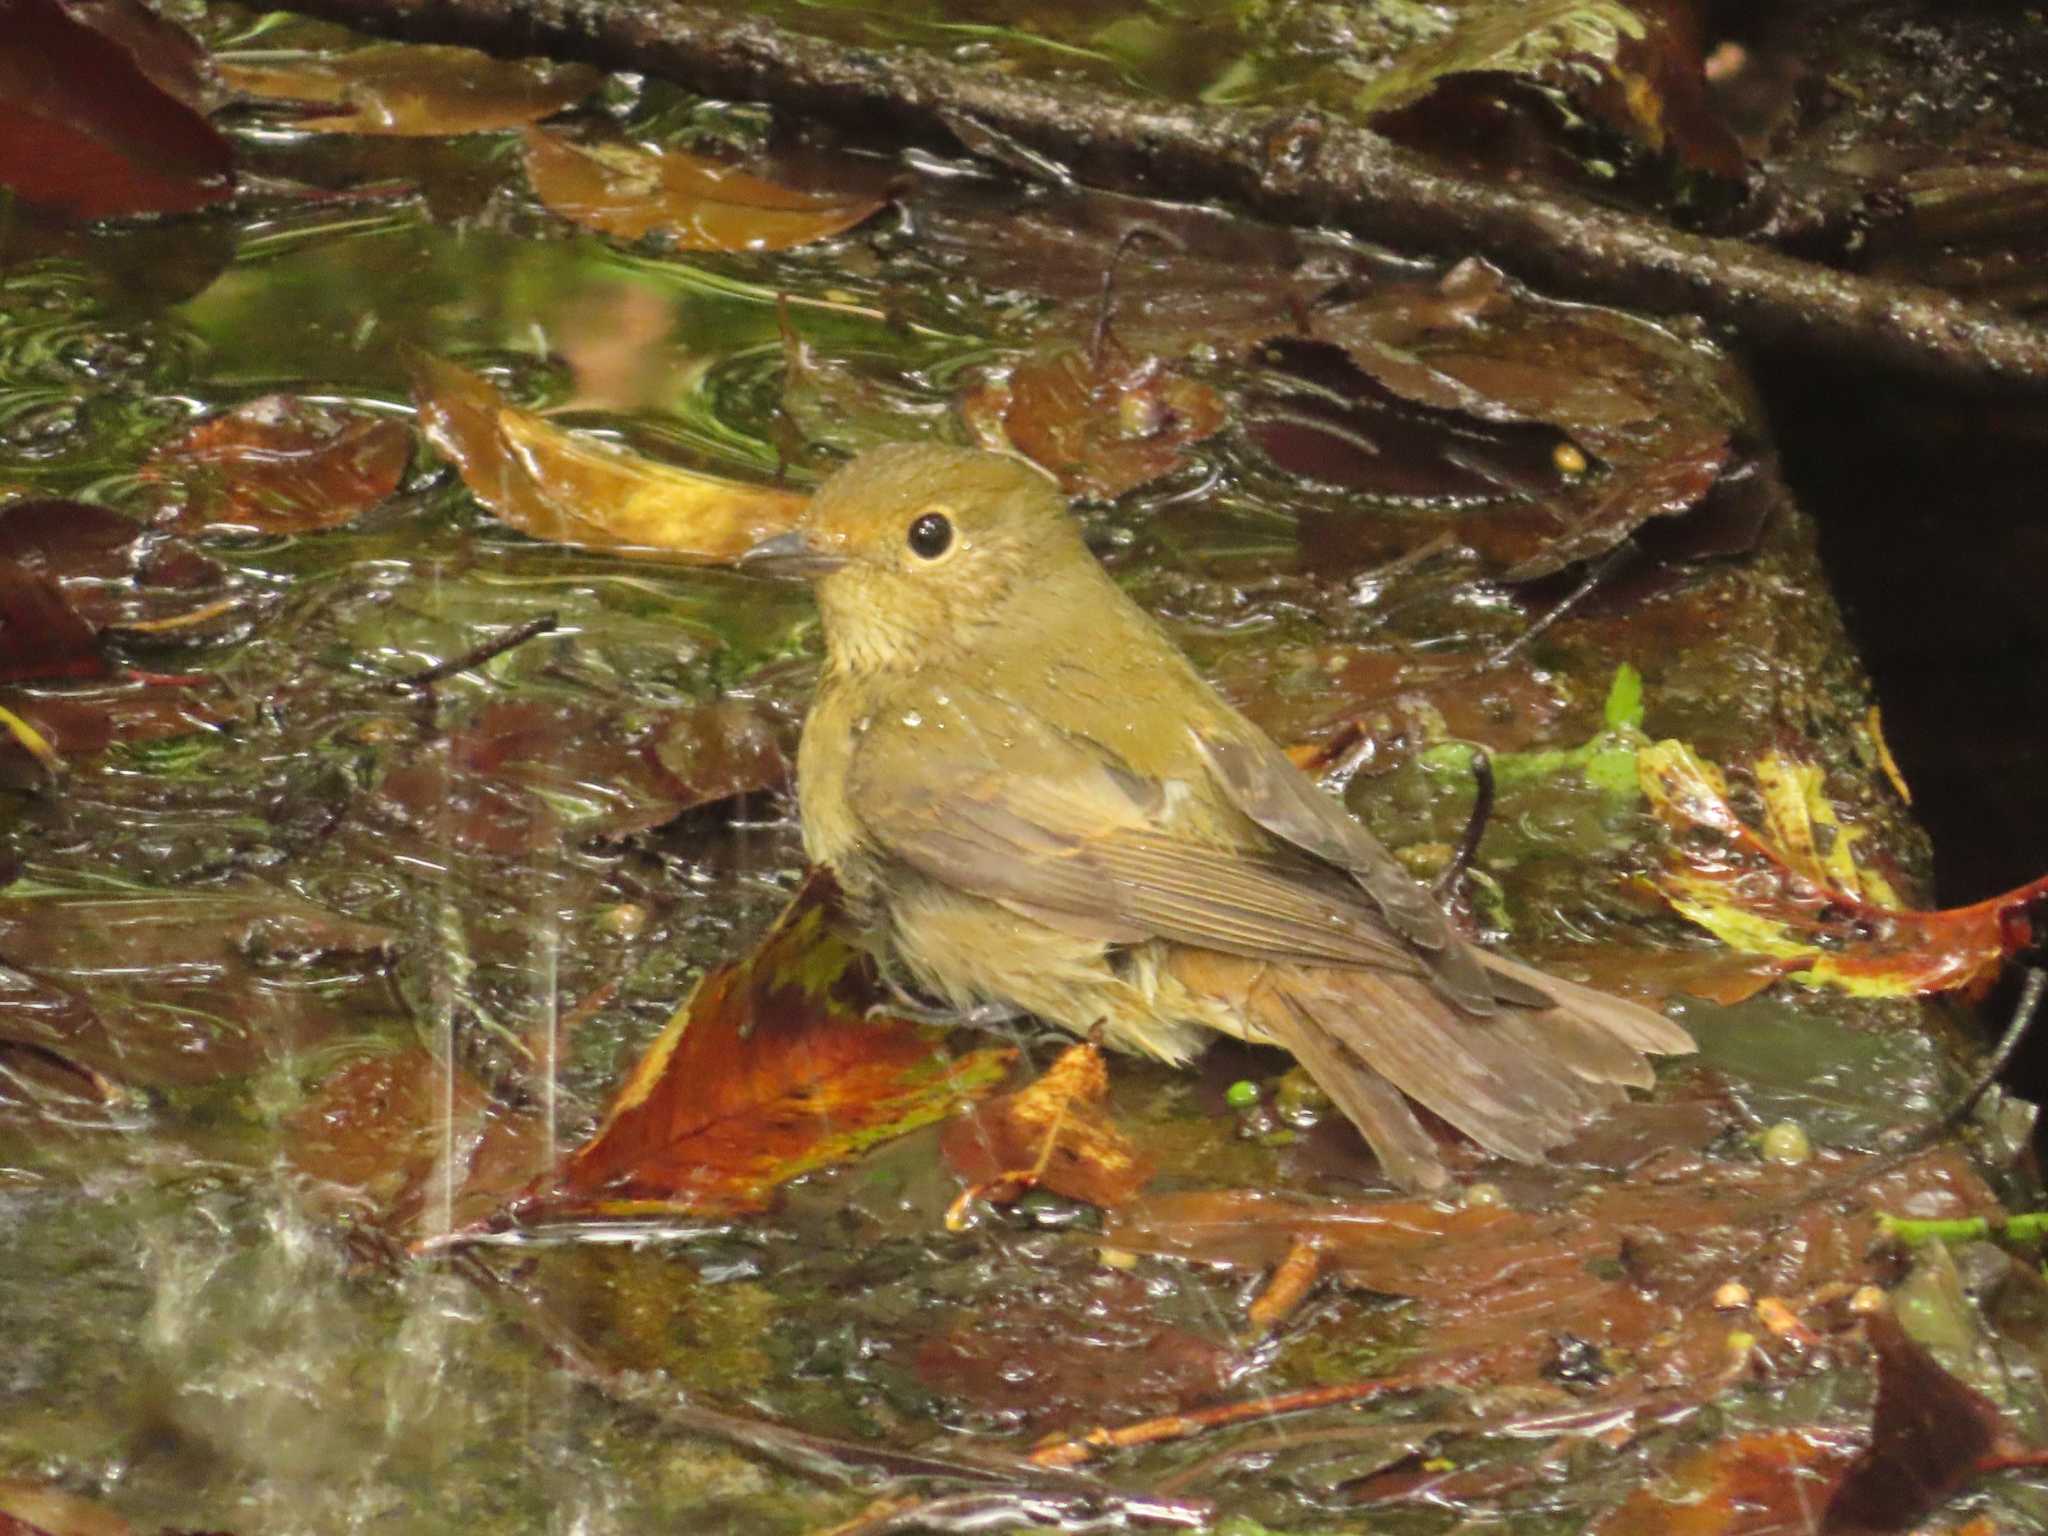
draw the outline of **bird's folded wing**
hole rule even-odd
[[[1487,975],[1476,952],[1456,933],[1438,902],[1370,833],[1308,779],[1277,746],[1262,737],[1226,739],[1193,730],[1193,738],[1219,784],[1242,813],[1276,837],[1349,874],[1378,907],[1392,928],[1430,958],[1432,974],[1448,996],[1471,1014],[1491,1014],[1496,999],[1544,1007],[1551,999],[1540,991],[1529,995],[1512,980]]]
[[[849,791],[867,835],[883,850],[932,880],[1010,905],[1036,920],[1093,937],[1156,938],[1261,958],[1387,969],[1420,976],[1430,967],[1386,925],[1375,905],[1346,876],[1288,848],[1217,844],[1175,828],[1174,806],[1192,787],[1139,776],[1098,742],[1075,736],[1003,701],[977,694],[963,710],[957,689],[949,702],[919,706],[912,726],[885,717],[871,726],[853,755]]]

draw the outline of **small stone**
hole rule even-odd
[[[1098,1249],[1098,1258],[1103,1266],[1115,1270],[1130,1270],[1138,1264],[1138,1255],[1128,1250],[1105,1246]]]
[[[596,916],[596,925],[601,932],[617,938],[628,939],[635,937],[645,929],[649,916],[647,907],[635,902],[619,902],[600,909]]]
[[[1553,449],[1553,464],[1561,474],[1576,476],[1585,473],[1588,467],[1588,460],[1584,452],[1575,443],[1561,442]]]
[[[1496,1184],[1485,1181],[1466,1186],[1461,1195],[1461,1203],[1468,1207],[1499,1207],[1505,1204],[1504,1191]]]
[[[1887,1304],[1886,1292],[1880,1287],[1870,1283],[1858,1288],[1849,1298],[1848,1307],[1851,1313],[1858,1315],[1868,1315],[1884,1310]]]
[[[1739,1310],[1748,1308],[1751,1303],[1751,1293],[1745,1285],[1736,1281],[1727,1281],[1714,1292],[1713,1305],[1717,1310]]]

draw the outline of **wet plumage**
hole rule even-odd
[[[798,531],[775,545],[816,577],[828,662],[799,749],[799,794],[807,853],[834,871],[854,906],[916,983],[954,1006],[1010,1005],[1082,1034],[1100,1025],[1111,1044],[1172,1062],[1188,1061],[1215,1031],[1286,1047],[1359,1127],[1392,1177],[1411,1188],[1440,1189],[1449,1179],[1411,1099],[1503,1157],[1532,1162],[1651,1075],[1646,1055],[1691,1051],[1686,1033],[1650,1010],[1539,973],[1464,942],[1426,889],[1214,690],[1096,563],[1055,489],[1027,466],[996,455],[936,446],[882,448],[852,463],[818,491]]]

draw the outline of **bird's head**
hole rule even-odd
[[[852,461],[819,488],[794,531],[749,550],[740,566],[773,574],[802,574],[814,580],[833,664],[862,672],[919,666],[943,653],[973,646],[978,631],[1003,621],[1008,604],[1021,590],[1091,558],[1055,484],[1021,460],[979,450],[923,444],[879,447]]]

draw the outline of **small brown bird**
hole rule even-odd
[[[920,986],[958,1009],[1002,1005],[1174,1064],[1189,1061],[1213,1031],[1287,1048],[1357,1126],[1392,1178],[1411,1189],[1440,1190],[1450,1179],[1410,1098],[1499,1156],[1533,1162],[1653,1075],[1645,1054],[1692,1051],[1687,1032],[1643,1007],[1541,973],[1463,941],[1429,891],[1214,690],[1093,559],[1056,488],[1026,464],[998,455],[940,446],[892,446],[864,454],[821,487],[796,530],[755,549],[752,566],[814,577],[828,656],[799,750],[799,795],[806,852],[835,873],[855,910]]]

